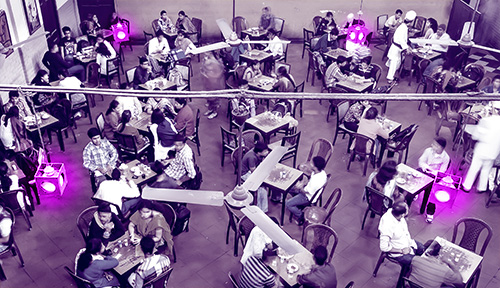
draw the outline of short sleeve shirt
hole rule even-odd
[[[257,154],[252,150],[249,150],[244,156],[242,160],[242,175],[243,175],[247,174],[250,170],[250,168],[254,168],[258,166],[260,164],[261,160]]]
[[[70,39],[64,38],[60,40],[59,45],[60,46],[64,49],[64,55],[72,55],[76,54],[75,47],[76,42],[75,38],[71,37]]]

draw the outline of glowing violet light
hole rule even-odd
[[[448,191],[442,190],[440,190],[435,192],[435,197],[439,202],[444,203],[448,202],[451,198],[450,193],[449,195]]]
[[[43,182],[41,185],[41,186],[45,192],[50,193],[51,193],[55,192],[56,188],[56,185],[52,184],[54,183],[48,182]]]

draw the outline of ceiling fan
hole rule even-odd
[[[41,37],[45,37],[47,35],[51,33],[47,32],[44,32],[44,33],[31,37],[26,40],[7,47],[4,47],[1,43],[0,52],[0,69],[3,67],[5,60],[7,54],[9,54],[11,49],[15,49],[27,43],[37,39]]]
[[[226,48],[239,46],[241,44],[267,44],[272,41],[266,40],[259,40],[247,41],[239,39],[237,34],[233,30],[225,19],[217,19],[216,22],[219,28],[225,39],[225,41],[223,41],[208,45],[195,48],[190,50],[191,54],[195,55],[216,50],[224,49]],[[284,44],[289,44],[291,41],[281,40],[279,41]]]
[[[420,39],[414,38],[410,39],[409,38],[410,42],[421,45],[431,45],[454,46],[458,46],[464,49],[475,48],[481,49],[492,52],[496,53],[500,53],[500,50],[490,47],[480,45],[476,44],[471,40],[473,40],[474,32],[475,25],[474,20],[480,1],[478,0],[475,7],[473,12],[471,21],[464,23],[461,39],[457,41],[451,39],[447,40],[425,39]]]

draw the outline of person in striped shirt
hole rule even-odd
[[[263,253],[263,258],[261,259],[255,256],[251,256],[248,258],[243,266],[243,269],[240,278],[240,288],[269,288],[275,286],[275,277],[263,262],[265,253]]]
[[[128,281],[132,288],[138,288],[143,287],[143,284],[155,278],[165,272],[169,269],[171,264],[170,259],[166,256],[162,254],[153,254],[155,243],[151,236],[147,236],[142,238],[140,242],[140,246],[146,257],[143,263],[129,276]]]

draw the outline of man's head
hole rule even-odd
[[[111,175],[113,181],[114,180],[120,180],[121,174],[120,170],[118,168],[114,168]]]
[[[152,240],[152,236],[148,235],[148,236],[143,237],[140,242],[140,246],[142,250],[145,255],[152,254],[155,246],[155,243],[153,239]]]
[[[59,51],[59,47],[57,43],[54,43],[49,46],[50,52],[54,53],[58,53]]]
[[[181,40],[185,38],[186,37],[186,33],[184,31],[180,30],[178,30],[177,34],[177,38],[179,38]]]
[[[438,27],[437,32],[436,32],[439,37],[443,36],[443,33],[444,35],[446,29],[446,25],[444,24],[440,24]]]
[[[183,108],[186,104],[187,102],[185,98],[175,98],[174,107],[175,109],[179,110]]]
[[[109,204],[107,203],[101,203],[98,207],[97,211],[98,213],[98,217],[102,224],[106,224],[110,222],[111,222],[112,216],[111,208]]]
[[[270,7],[265,7],[263,8],[262,9],[262,14],[265,15],[269,15],[271,11]]]
[[[270,28],[269,30],[268,28],[268,34],[267,34],[269,39],[273,39],[277,34],[276,30],[274,28]]]
[[[328,11],[325,18],[329,21],[331,21],[333,18],[333,13],[330,11]]]
[[[324,265],[325,262],[328,256],[328,252],[325,246],[317,246],[314,251],[314,259],[317,265],[321,266]]]
[[[258,156],[259,156],[263,158],[267,156],[269,153],[269,149],[267,145],[263,142],[259,141],[255,144],[254,151]]]
[[[167,12],[164,10],[163,9],[160,13],[160,17],[164,20],[166,20],[167,16]]]
[[[425,254],[429,256],[434,256],[434,257],[438,256],[441,249],[441,245],[438,242],[434,241],[426,252]]]
[[[144,69],[150,68],[149,67],[149,62],[147,58],[145,57],[139,57],[139,65]]]
[[[160,28],[157,32],[156,30],[156,36],[160,42],[166,39],[166,36]]]
[[[93,255],[104,252],[105,248],[101,240],[102,239],[96,238],[91,238],[93,239],[89,239],[86,244],[86,251],[84,251]]]
[[[176,134],[174,138],[174,146],[176,151],[178,152],[182,150],[184,148],[186,141],[187,138],[184,136],[180,134]]]
[[[367,56],[367,57],[362,58],[360,62],[360,65],[362,69],[367,69],[371,62],[372,58],[371,56]]]
[[[98,129],[94,127],[92,128],[90,128],[87,133],[88,137],[92,140],[91,141],[95,146],[99,146],[101,143],[101,136]]]
[[[400,9],[397,9],[395,12],[395,19],[398,20],[400,19],[403,13],[404,12]]]
[[[315,156],[312,160],[312,164],[313,171],[317,173],[318,172],[322,172],[326,165],[325,159],[323,157],[319,156]]]
[[[10,102],[14,103],[18,103],[20,98],[19,95],[18,91],[14,90],[10,90],[12,91],[9,91],[9,98]]]
[[[64,26],[62,29],[62,30],[64,37],[68,39],[71,38],[71,28],[67,26]]]
[[[347,64],[348,62],[348,61],[347,57],[341,55],[337,57],[337,61],[336,61],[339,66],[343,66]]]
[[[370,107],[366,112],[365,115],[365,119],[371,120],[376,118],[378,114],[378,110],[374,107]]]
[[[445,148],[447,143],[445,138],[441,137],[436,137],[431,145],[431,147],[435,153],[440,154],[442,153]]]
[[[406,203],[402,201],[401,201],[394,203],[392,207],[392,214],[398,221],[402,219],[408,212],[408,207]]]
[[[497,90],[500,89],[500,75],[498,74],[493,77],[492,82],[493,88]]]

